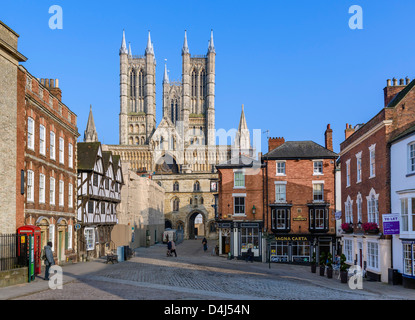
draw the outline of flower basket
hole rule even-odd
[[[379,232],[379,228],[377,224],[378,223],[373,222],[363,223],[362,227],[365,232],[365,233],[372,234],[378,234]]]
[[[344,223],[341,225],[341,229],[342,229],[344,233],[352,233],[353,231],[353,225],[350,223]]]

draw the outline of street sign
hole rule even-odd
[[[400,216],[399,214],[394,214],[390,213],[392,214],[386,214],[382,215],[383,225],[383,234],[387,235],[398,234],[400,233],[400,223],[399,225],[400,218],[399,220]]]

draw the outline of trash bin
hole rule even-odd
[[[398,271],[397,269],[388,268],[388,284],[393,285],[397,285],[402,284],[402,276]]]
[[[130,258],[129,255],[129,246],[124,246],[124,259],[125,261],[129,259]]]
[[[121,262],[125,260],[124,257],[124,246],[121,246],[117,247],[117,249],[118,261]]]

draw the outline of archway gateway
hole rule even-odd
[[[188,223],[188,239],[196,239],[197,236],[204,236],[206,233],[205,227],[205,223],[206,219],[204,214],[199,211],[195,211],[189,214]]]

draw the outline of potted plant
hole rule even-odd
[[[311,266],[311,271],[312,273],[316,273],[316,254],[314,251],[312,255]]]
[[[326,255],[325,252],[322,252],[320,255],[320,262],[319,260],[320,268],[320,276],[324,276],[325,268],[326,259]]]
[[[346,256],[343,254],[341,254],[340,259],[340,275],[341,283],[347,283],[348,278],[348,274],[347,265],[345,262],[346,260]]]
[[[333,262],[333,258],[331,253],[328,253],[327,257],[327,261],[326,265],[327,267],[327,276],[328,278],[332,278],[333,272],[333,265],[332,267]]]
[[[379,233],[379,228],[377,224],[378,223],[372,222],[369,222],[362,224],[362,226],[363,229],[366,233],[377,234]]]
[[[341,225],[341,229],[342,229],[344,233],[352,233],[353,231],[353,224],[351,223],[344,223]]]

